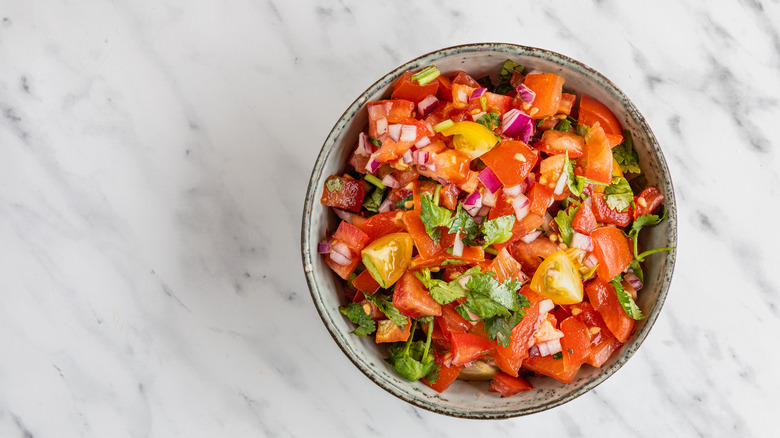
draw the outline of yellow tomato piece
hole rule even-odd
[[[453,141],[454,148],[466,153],[472,160],[480,156],[491,149],[498,142],[498,138],[488,129],[484,126],[478,123],[469,121],[461,121],[440,132],[446,136],[454,136]]]
[[[380,238],[371,243],[362,250],[362,259],[364,264],[372,276],[382,288],[387,288],[394,284],[404,273],[411,262],[413,246],[413,241],[410,234],[403,232],[386,235]]]
[[[575,265],[567,255],[565,251],[559,251],[552,254],[545,259],[536,270],[530,284],[530,288],[535,292],[540,294],[550,299],[556,304],[575,304],[583,301],[583,290],[581,277]]]

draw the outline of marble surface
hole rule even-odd
[[[780,180],[775,128],[780,115],[780,5],[777,0],[620,2],[615,0],[552,2],[429,2],[193,0],[89,1],[0,1],[0,239],[3,243],[0,283],[0,437],[339,436],[582,435],[627,436],[768,436],[780,429],[779,344],[780,322],[776,220]],[[614,81],[645,115],[664,149],[677,191],[680,236],[676,273],[664,310],[644,346],[619,372],[590,393],[551,411],[506,421],[463,420],[441,416],[404,404],[370,382],[342,355],[317,316],[304,280],[299,251],[300,216],[309,172],[325,136],[347,105],[375,80],[400,63],[443,46],[486,41],[509,42],[551,49],[587,63]]]

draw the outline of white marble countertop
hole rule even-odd
[[[530,436],[534,433],[600,436],[768,436],[780,429],[780,341],[780,290],[772,272],[777,272],[778,146],[775,140],[780,111],[780,5],[777,0],[624,2],[613,0],[557,2],[429,2],[193,0],[4,2],[0,8],[0,239],[3,243],[0,273],[0,437],[341,436]],[[679,248],[675,277],[662,314],[639,352],[616,374],[593,391],[552,411],[505,421],[459,420],[420,410],[397,399],[369,381],[342,354],[318,318],[304,279],[299,254],[300,215],[309,172],[323,141],[341,112],[371,83],[402,62],[441,47],[488,40],[547,48],[583,61],[612,79],[646,116],[664,150],[675,183],[679,213]]]

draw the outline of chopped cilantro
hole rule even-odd
[[[376,213],[381,205],[382,204],[385,191],[386,190],[378,187],[365,199],[362,207],[369,211]]]
[[[366,299],[376,305],[379,310],[399,328],[403,329],[408,322],[408,320],[406,316],[400,313],[400,311],[393,305],[392,300],[389,296],[381,293],[376,293],[372,295],[365,294]]]
[[[575,133],[580,136],[583,137],[587,136],[590,130],[590,126],[578,124],[575,129]]]
[[[482,225],[482,229],[485,241],[484,246],[503,243],[510,239],[512,235],[512,229],[516,219],[515,215],[512,214],[485,221]]]
[[[377,147],[381,147],[382,143],[377,139],[369,136],[369,138],[368,136],[370,142]]]
[[[605,188],[604,193],[604,200],[609,207],[617,211],[622,212],[627,211],[633,203],[633,192],[627,180],[622,177],[614,177],[612,183]]]
[[[476,245],[474,241],[477,237],[480,230],[479,226],[476,222],[465,210],[461,204],[458,204],[457,210],[450,223],[448,233],[453,234],[459,230],[463,233],[462,237],[465,243],[472,246]]]
[[[559,353],[554,353],[552,356],[553,359],[558,360],[562,359],[563,357],[563,353],[561,352],[557,352]]]
[[[624,142],[612,149],[613,157],[620,166],[622,171],[625,173],[641,173],[641,170],[638,165],[638,153],[634,150],[632,138],[630,131],[623,130]]]
[[[441,234],[437,228],[441,226],[449,226],[452,218],[452,212],[446,208],[440,207],[431,201],[431,199],[426,195],[421,196],[421,211],[420,218],[425,226],[427,234],[429,235],[434,242],[438,242]]]
[[[542,124],[544,124],[548,117],[544,117],[546,118],[539,119],[536,123],[536,127],[538,128],[541,127]]]
[[[576,213],[579,207],[573,207],[568,209],[568,213],[564,210],[560,210],[555,218],[555,221],[558,225],[559,232],[562,240],[567,246],[571,246],[574,231],[571,224]]]
[[[644,316],[629,293],[625,289],[622,285],[622,276],[620,274],[610,282],[616,290],[617,298],[627,315],[633,319],[640,320],[644,318]]]
[[[486,127],[488,130],[493,131],[501,125],[501,119],[499,115],[493,112],[487,112],[481,116],[477,119],[477,123],[478,123]]]
[[[417,321],[415,321],[408,339],[405,343],[400,342],[396,343],[391,347],[390,356],[386,361],[402,376],[411,381],[415,381],[427,377],[430,383],[434,383],[438,377],[439,366],[435,362],[434,356],[430,348],[433,330],[433,318],[420,318],[421,322],[425,321],[429,324],[427,332],[427,338],[425,344],[421,341],[413,341],[413,337],[416,327]]]
[[[399,201],[395,204],[398,209],[409,210],[411,210],[410,209],[406,207],[406,202],[411,201],[413,201],[413,196],[411,195]]]
[[[347,317],[352,323],[359,325],[356,329],[352,331],[355,335],[363,337],[368,335],[374,332],[376,328],[376,325],[370,315],[366,314],[362,305],[353,302],[346,306],[340,306],[339,311]]]
[[[638,217],[632,224],[631,229],[628,234],[633,239],[634,259],[637,262],[643,262],[646,257],[657,252],[668,251],[675,249],[674,247],[664,247],[652,249],[638,254],[638,248],[637,244],[639,231],[644,227],[657,225],[659,223],[665,218],[666,212],[661,216],[648,214]],[[642,280],[643,274],[641,268],[637,263],[636,265],[638,269],[638,277]]]

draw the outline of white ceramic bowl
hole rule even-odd
[[[387,354],[386,347],[376,344],[371,337],[362,338],[351,334],[355,326],[338,311],[343,299],[341,280],[327,266],[317,252],[317,243],[325,236],[326,230],[334,230],[339,220],[319,200],[324,181],[330,175],[346,170],[346,161],[359,133],[368,122],[364,103],[388,97],[393,83],[404,72],[435,64],[444,75],[463,69],[476,78],[490,73],[494,78],[507,58],[530,69],[563,75],[566,81],[563,89],[579,94],[586,93],[607,105],[617,116],[624,128],[631,131],[642,169],[649,184],[656,185],[665,196],[666,219],[658,226],[642,231],[641,245],[647,248],[676,246],[676,209],[674,192],[667,165],[657,141],[645,120],[633,104],[612,82],[596,71],[580,62],[559,54],[541,49],[502,43],[480,43],[446,48],[429,53],[399,66],[372,85],[355,100],[338,120],[325,141],[312,172],[304,205],[302,231],[302,254],[304,270],[312,298],[325,326],[344,353],[368,378],[392,394],[416,406],[447,415],[470,418],[505,418],[529,414],[552,408],[582,395],[602,382],[618,370],[637,350],[658,317],[670,285],[676,253],[672,251],[651,256],[646,263],[645,284],[637,303],[647,317],[638,322],[630,340],[599,369],[584,364],[573,383],[563,384],[549,377],[530,378],[536,389],[507,398],[488,392],[486,383],[457,381],[441,395],[420,382],[409,382],[398,375],[383,359]],[[365,385],[366,381],[356,381],[353,385]]]

